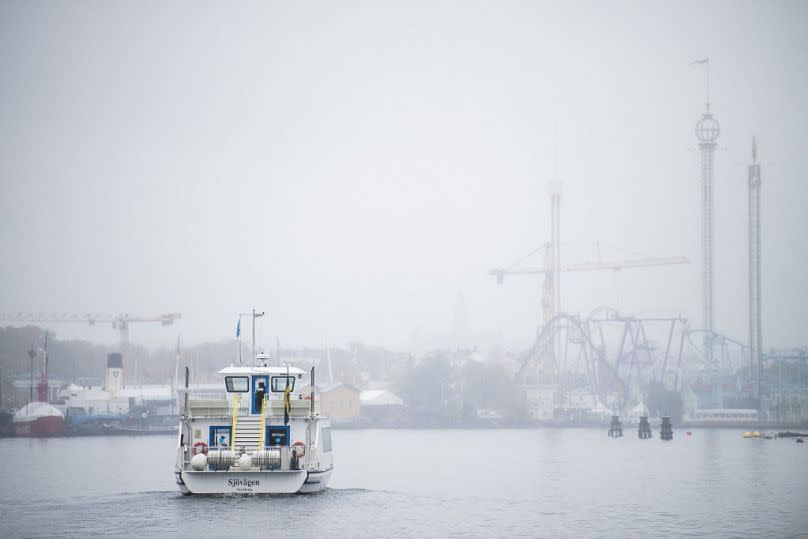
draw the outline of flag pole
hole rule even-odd
[[[286,385],[284,391],[284,425],[288,424],[291,405],[290,401],[290,397],[291,387],[289,383],[289,366],[287,363],[286,368]]]
[[[252,312],[252,356],[253,366],[257,365],[256,364],[255,347],[255,319],[264,316],[265,312],[258,313],[253,307]]]
[[[239,366],[242,366],[242,347],[240,335],[241,335],[241,331],[240,324],[242,317],[240,313],[239,316],[237,326],[237,338],[238,342],[239,360]]]
[[[699,60],[694,60],[690,65],[706,65],[706,105],[709,110],[710,103],[710,68],[709,57]]]
[[[252,349],[251,354],[252,352],[252,358],[253,366],[255,366],[255,324],[256,312],[254,308],[252,310]]]

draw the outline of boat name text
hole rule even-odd
[[[252,487],[260,485],[260,480],[231,479],[229,479],[227,484],[231,487]]]

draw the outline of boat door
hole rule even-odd
[[[256,397],[256,392],[262,383],[263,385],[264,395],[268,394],[269,390],[269,377],[266,375],[255,375],[252,377],[251,398],[251,414],[256,415],[260,415],[259,401]]]

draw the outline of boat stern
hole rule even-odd
[[[185,494],[290,494],[299,492],[307,479],[308,473],[304,470],[232,472],[227,471],[215,472],[185,470],[177,473],[177,483],[181,491]]]

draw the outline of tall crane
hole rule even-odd
[[[19,312],[15,313],[0,313],[0,321],[23,323],[84,323],[94,326],[98,324],[111,324],[112,328],[118,330],[120,334],[120,353],[125,357],[128,351],[129,339],[129,323],[159,323],[163,326],[171,325],[183,316],[179,313],[170,313],[152,316],[139,316],[126,313],[116,314],[94,313],[65,313],[43,312],[32,313],[28,312]]]
[[[607,270],[617,271],[628,268],[647,267],[689,263],[688,257],[649,257],[612,261],[603,261],[600,256],[600,249],[598,244],[597,261],[562,265],[560,247],[560,212],[562,187],[560,182],[554,181],[549,183],[551,241],[544,243],[526,256],[508,267],[491,269],[488,274],[495,276],[498,284],[502,284],[506,275],[544,275],[542,302],[542,325],[548,324],[561,310],[560,273],[565,272]],[[527,259],[544,249],[544,266],[539,268],[535,267],[518,267]]]

